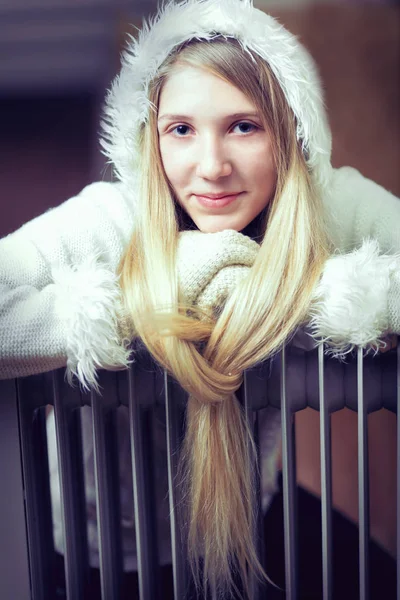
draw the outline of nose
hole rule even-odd
[[[203,141],[203,143],[199,145],[199,154],[197,160],[197,176],[206,179],[215,180],[221,177],[229,176],[232,172],[232,162],[222,142],[214,137],[213,137]]]

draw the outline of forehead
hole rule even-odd
[[[213,112],[218,112],[219,108],[223,113],[228,106],[230,111],[255,111],[255,106],[239,88],[205,69],[184,64],[177,64],[164,83],[161,93],[159,104],[159,113],[161,117],[163,113],[172,111],[176,113],[189,110],[205,112],[212,107]]]

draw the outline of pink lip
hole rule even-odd
[[[241,193],[236,193],[238,194],[234,194],[213,198],[206,196],[195,195],[199,203],[203,206],[207,208],[221,208],[226,206],[232,203]]]
[[[195,194],[195,195],[212,199],[219,199],[227,196],[231,196],[236,195],[240,192],[221,192],[219,193],[213,193],[199,194]]]

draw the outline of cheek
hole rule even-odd
[[[173,187],[183,185],[185,177],[185,153],[181,150],[178,151],[173,145],[166,143],[160,143],[160,153],[163,165],[167,178]]]
[[[251,162],[248,163],[251,170],[251,176],[256,184],[267,191],[269,189],[275,187],[276,177],[276,171],[273,158],[269,149],[267,153],[265,150],[252,157]]]
[[[259,178],[262,173],[270,172],[274,170],[273,152],[270,142],[263,139],[257,143],[253,143],[244,149],[240,149],[238,156],[240,160],[240,164],[245,165],[248,170],[253,174],[256,173]]]

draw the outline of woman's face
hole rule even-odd
[[[179,64],[168,78],[161,91],[158,115],[158,128],[161,157],[167,177],[174,191],[176,199],[202,232],[214,232],[230,229],[241,231],[265,208],[274,193],[276,178],[270,135],[265,129],[254,105],[239,89],[203,69]]]

